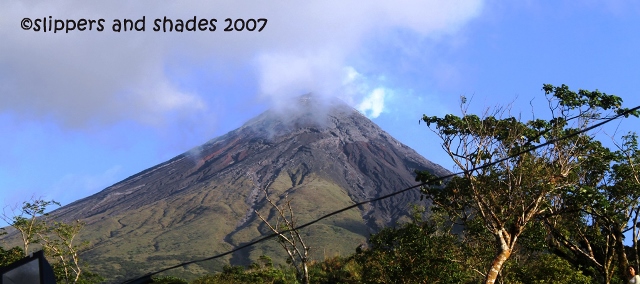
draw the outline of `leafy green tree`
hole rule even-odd
[[[6,222],[10,224],[14,228],[19,231],[22,240],[24,257],[28,256],[31,252],[28,248],[33,244],[39,242],[38,233],[46,231],[46,225],[42,217],[49,215],[46,213],[47,207],[54,205],[61,205],[54,200],[48,201],[37,199],[30,202],[24,202],[22,207],[18,211],[20,213],[9,216],[5,213],[2,218]],[[15,212],[18,209],[14,209]]]
[[[637,139],[634,133],[624,136],[616,151],[612,151],[594,142],[591,153],[583,157],[579,178],[573,189],[565,192],[564,202],[557,202],[565,208],[563,214],[556,214],[545,219],[554,237],[550,245],[554,252],[578,266],[585,267],[588,273],[589,269],[595,277],[606,283],[610,283],[617,272],[617,279],[627,279],[626,273],[629,262],[624,243],[624,233],[629,230],[633,230],[634,238],[634,251],[637,251],[637,222],[640,203],[640,184],[638,180],[637,164],[640,159],[637,149]]]
[[[38,244],[44,251],[52,265],[57,282],[62,283],[96,283],[104,281],[99,275],[86,271],[83,266],[80,259],[79,254],[83,244],[78,245],[75,240],[85,224],[78,220],[70,223],[49,220],[47,210],[52,205],[61,205],[57,202],[38,199],[27,202],[24,202],[22,206],[19,210],[14,209],[14,216],[8,216],[6,212],[2,218],[19,232],[22,241],[23,249],[20,251],[26,256],[30,254],[34,244]]]
[[[362,283],[361,277],[362,273],[362,267],[355,259],[355,255],[345,257],[337,256],[325,259],[321,262],[315,263],[310,267],[310,279],[312,283],[323,284],[334,284],[332,283],[353,284]]]
[[[248,270],[241,266],[228,266],[223,267],[223,271],[220,273],[204,276],[197,279],[192,282],[194,284],[210,284],[253,283],[257,284],[270,283],[276,284],[293,283],[297,283],[293,273],[288,274],[287,272],[271,267],[264,267],[256,269],[250,269]]]
[[[436,207],[445,210],[452,216],[464,222],[478,218],[494,239],[495,255],[486,272],[485,283],[495,283],[505,263],[513,253],[519,237],[534,223],[544,219],[551,214],[560,214],[564,209],[555,207],[572,202],[567,191],[575,189],[575,185],[579,183],[579,173],[582,162],[581,158],[589,155],[595,140],[588,133],[578,134],[582,130],[589,128],[601,119],[626,112],[621,98],[596,91],[572,91],[565,85],[558,87],[546,84],[542,87],[548,99],[551,120],[535,119],[524,122],[517,118],[509,115],[509,109],[497,109],[481,116],[466,113],[466,101],[463,97],[463,115],[459,117],[451,114],[441,117],[423,115],[422,121],[442,140],[442,147],[463,174],[453,178],[444,186],[425,186],[423,191],[433,202]],[[417,179],[425,181],[432,177],[423,172]],[[639,116],[638,110],[631,115]]]
[[[8,250],[3,249],[5,248],[0,247],[0,267],[2,267],[10,264],[24,257],[22,249],[20,247],[16,246]]]
[[[563,284],[573,284],[582,283],[586,284],[593,283],[593,278],[583,274],[582,271],[576,269],[567,261],[555,255],[547,253],[536,253],[531,257],[517,263],[511,263],[504,268],[507,272],[504,278],[504,283],[521,284],[542,284],[546,283]]]
[[[612,199],[606,200],[606,182],[610,176],[611,164],[615,158],[615,154],[595,141],[591,146],[591,151],[581,157],[581,164],[578,171],[573,173],[578,177],[572,186],[567,186],[567,190],[561,193],[548,214],[543,220],[548,227],[552,237],[549,243],[551,251],[578,266],[584,267],[586,271],[602,282],[610,283],[615,270],[616,242],[611,225],[613,220],[607,217],[605,206],[616,202]]]
[[[622,137],[622,144],[618,145],[618,150],[615,152],[616,156],[616,162],[612,167],[611,180],[600,193],[604,194],[605,198],[611,201],[605,208],[607,214],[603,214],[610,225],[610,230],[616,241],[616,249],[619,256],[618,267],[620,273],[626,273],[629,263],[625,251],[623,240],[623,233],[629,230],[633,230],[633,243],[635,254],[635,259],[636,265],[640,264],[640,257],[638,254],[638,221],[640,213],[640,152],[638,149],[638,136],[634,133],[630,133]]]
[[[78,283],[83,272],[83,268],[80,262],[79,253],[81,246],[76,245],[74,241],[85,224],[77,220],[75,222],[67,223],[54,221],[46,227],[46,230],[38,233],[39,236],[46,253],[48,255],[56,260],[52,265],[57,272],[57,278],[62,279],[67,283]]]
[[[456,235],[441,232],[433,222],[423,222],[419,219],[396,228],[386,228],[371,236],[369,240],[369,248],[358,252],[354,258],[362,266],[361,283],[463,283],[472,279],[472,274],[465,268],[462,251]]]

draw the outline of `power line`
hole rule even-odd
[[[120,284],[130,284],[145,283],[154,275],[173,269],[185,266],[191,264],[216,259],[235,252],[261,242],[281,234],[304,228],[330,217],[359,206],[369,203],[376,202],[408,191],[417,188],[427,185],[433,182],[444,180],[465,173],[459,172],[436,178],[386,195],[356,203],[336,211],[324,215],[314,220],[294,228],[281,231],[280,234],[273,233],[235,248],[229,251],[216,255],[202,259],[194,260],[185,262],[153,272],[144,275],[134,279],[123,282]],[[529,152],[543,147],[584,133],[606,124],[623,116],[627,116],[633,112],[640,109],[639,106],[627,110],[619,114],[576,132],[571,133],[565,136],[549,140],[537,146],[522,150],[514,154],[492,162],[484,164],[478,167],[470,169],[469,171],[475,171],[495,165]]]

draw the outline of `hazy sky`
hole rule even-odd
[[[511,102],[515,111],[530,115],[531,104],[544,107],[543,83],[566,84],[573,89],[596,89],[621,96],[630,108],[640,104],[640,5],[635,1],[381,1],[276,0],[260,1],[156,1],[0,0],[0,179],[0,205],[15,205],[33,196],[56,200],[66,204],[99,191],[112,184],[236,128],[269,107],[287,103],[289,98],[311,92],[324,96],[338,96],[368,116],[382,128],[429,159],[453,170],[452,163],[445,157],[435,137],[419,121],[422,114],[435,115],[458,112],[459,96],[472,97],[472,111]],[[154,19],[189,20],[205,19],[205,31],[154,32]],[[268,19],[264,30],[225,32],[226,19]],[[113,32],[114,19],[141,19],[144,15],[144,31]],[[54,31],[43,25],[57,19],[83,25],[84,30]],[[623,123],[622,130],[638,129],[638,118]],[[216,18],[216,31],[209,31],[209,20]],[[31,29],[23,30],[24,18],[31,19]]]

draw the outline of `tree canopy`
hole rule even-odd
[[[486,112],[481,116],[466,113],[466,98],[462,99],[462,117],[451,114],[440,117],[423,115],[422,121],[442,140],[442,147],[463,174],[454,177],[443,186],[425,186],[422,191],[432,200],[436,210],[446,210],[455,222],[467,223],[471,220],[478,221],[494,239],[495,256],[486,269],[485,283],[495,283],[505,263],[517,247],[518,240],[534,223],[543,222],[556,238],[556,242],[577,254],[582,250],[570,240],[583,229],[574,228],[575,232],[555,226],[561,223],[558,218],[589,227],[596,220],[610,224],[609,232],[612,239],[611,250],[618,244],[616,255],[623,254],[622,236],[620,228],[624,229],[630,215],[621,212],[632,212],[635,204],[637,188],[631,188],[625,181],[630,174],[623,157],[635,154],[633,140],[626,139],[623,145],[624,149],[614,153],[603,147],[590,130],[606,119],[639,115],[639,111],[622,108],[622,98],[597,91],[572,91],[565,85],[556,87],[545,83],[543,90],[548,100],[549,110],[548,119],[535,118],[525,121],[510,115],[509,108],[498,108]],[[428,173],[421,173],[416,179],[426,181],[432,178]],[[612,210],[623,214],[599,214],[603,209],[608,212]],[[587,204],[599,200],[599,204]]]

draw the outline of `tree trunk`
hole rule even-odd
[[[303,284],[309,284],[309,274],[307,264],[305,260],[302,264],[303,266],[303,275],[302,280]]]
[[[636,268],[640,263],[640,258],[638,246],[638,227],[637,225],[640,212],[640,208],[636,208],[635,210],[634,208],[633,230],[633,249],[635,258],[635,262]]]
[[[623,236],[622,229],[618,226],[613,226],[615,241],[616,242],[615,247],[618,256],[618,260],[619,276],[623,279],[628,279],[628,272],[627,272],[629,265],[628,259],[626,255],[625,247],[623,241]]]
[[[494,284],[503,266],[506,261],[510,256],[512,251],[511,249],[501,249],[494,259],[490,268],[486,276],[485,284]]]
[[[485,284],[492,284],[496,282],[504,264],[511,255],[511,253],[521,231],[519,227],[514,226],[508,231],[502,228],[495,232],[494,235],[496,238],[496,243],[498,246],[498,252],[494,258],[490,268],[485,279]]]
[[[499,250],[495,257],[487,274],[486,273],[485,284],[494,284],[503,266],[506,261],[510,256],[512,252],[512,246],[515,241],[516,236],[512,235],[508,233],[503,229],[496,231],[495,235]]]

